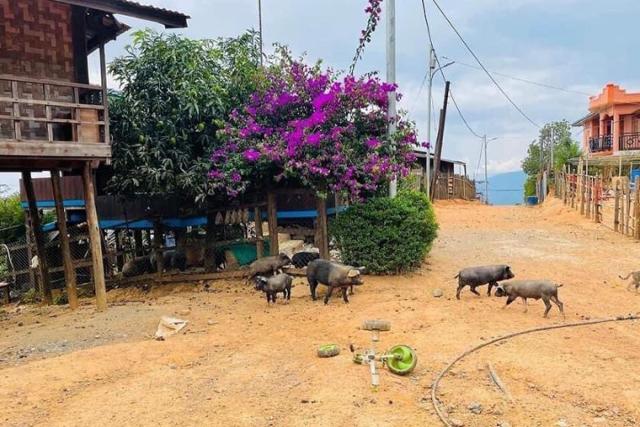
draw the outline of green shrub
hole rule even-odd
[[[38,294],[34,288],[30,288],[25,292],[22,295],[20,299],[21,303],[26,304],[33,304],[38,303],[40,299]]]
[[[53,301],[54,304],[57,305],[64,305],[68,304],[68,297],[66,293],[62,292],[56,296]]]
[[[433,242],[437,235],[437,224],[431,204],[424,194],[414,191],[402,191],[396,198],[380,197],[371,199],[363,204],[354,205],[336,217],[330,224],[330,232],[341,252],[343,262],[356,266],[365,266],[369,272],[376,274],[387,273],[397,273],[411,270],[419,266],[431,248]]]
[[[526,180],[524,186],[524,193],[525,197],[534,196],[536,195],[536,191],[537,179],[535,176],[528,176]]]

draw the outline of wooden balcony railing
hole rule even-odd
[[[0,155],[17,156],[33,155],[62,157],[70,153],[77,157],[110,157],[108,121],[108,108],[103,87],[94,85],[54,80],[38,79],[0,74]],[[95,145],[95,149],[84,150],[84,147]]]

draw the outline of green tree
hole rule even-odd
[[[24,226],[25,220],[24,210],[22,209],[20,195],[16,193],[12,194],[7,194],[8,190],[6,186],[0,186],[0,242],[3,243],[14,241],[24,235],[25,230]]]
[[[120,194],[176,194],[202,202],[208,193],[207,176],[210,154],[219,143],[216,134],[233,109],[244,104],[255,89],[258,77],[260,56],[257,34],[248,32],[236,38],[209,40],[194,40],[176,35],[167,35],[146,30],[134,33],[132,45],[127,48],[127,54],[114,60],[110,65],[110,70],[122,87],[121,93],[111,95],[111,128],[113,136],[113,177],[108,185],[112,192]]]
[[[527,155],[522,162],[522,169],[529,176],[525,185],[525,195],[531,195],[535,194],[535,184],[536,178],[541,170],[541,160],[545,170],[551,161],[551,153],[553,149],[553,165],[550,169],[561,169],[564,164],[570,159],[580,155],[580,145],[571,138],[570,124],[565,120],[545,124],[540,130],[538,139],[531,142],[528,148]],[[541,157],[541,148],[542,150],[542,160]]]

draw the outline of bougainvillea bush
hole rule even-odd
[[[301,60],[292,59],[288,52],[281,51],[276,61],[266,69],[263,82],[244,107],[233,111],[225,127],[218,133],[225,142],[211,155],[212,167],[208,174],[214,190],[234,197],[245,191],[249,185],[272,179],[276,181],[291,180],[313,189],[320,197],[330,192],[342,193],[354,200],[360,200],[373,193],[380,185],[393,177],[407,175],[411,163],[415,161],[413,149],[417,141],[413,124],[402,117],[389,117],[387,112],[390,95],[399,98],[396,85],[385,83],[375,76],[355,77],[350,75],[341,78],[331,70],[323,70],[319,64],[307,65]],[[387,130],[390,121],[395,121],[397,132],[389,137]]]

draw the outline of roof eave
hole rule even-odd
[[[162,24],[168,29],[183,28],[187,27],[187,20],[191,17],[181,13],[151,6],[142,5],[129,0],[53,0],[55,1],[81,7],[85,7],[115,14],[119,14],[155,22]]]

